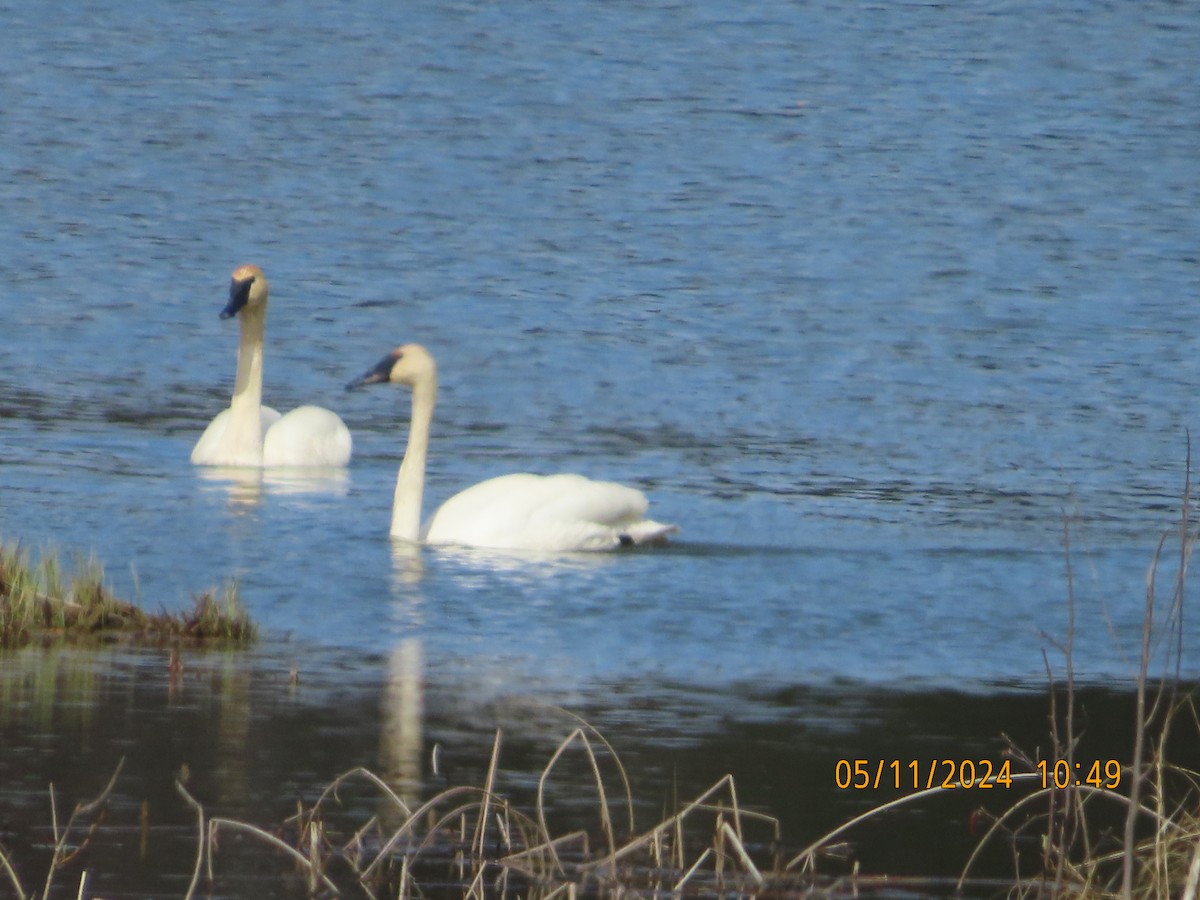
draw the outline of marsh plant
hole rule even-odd
[[[236,583],[231,581],[218,591],[210,590],[194,596],[192,609],[172,614],[164,610],[152,613],[116,596],[106,582],[103,569],[94,556],[76,557],[71,571],[64,572],[57,553],[49,552],[34,560],[28,550],[17,544],[0,543],[0,648],[22,646],[35,642],[75,640],[125,640],[160,643],[174,640],[248,642],[255,638],[255,629],[241,603]]]

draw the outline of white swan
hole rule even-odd
[[[661,541],[678,528],[644,518],[649,504],[642,491],[611,482],[593,481],[580,475],[564,474],[546,476],[524,473],[499,476],[475,485],[449,498],[420,529],[420,520],[428,444],[437,388],[436,364],[427,350],[416,343],[397,347],[369,372],[347,385],[347,391],[362,385],[391,382],[409,385],[413,393],[410,427],[405,453],[398,473],[390,536],[404,541],[510,550],[575,551],[605,551],[628,545]]]
[[[201,435],[191,454],[191,463],[199,465],[245,467],[339,467],[348,464],[352,449],[351,433],[339,417],[327,409],[309,405],[301,406],[282,416],[277,411],[261,404],[264,324],[269,290],[267,281],[260,267],[245,264],[233,271],[229,302],[220,314],[222,320],[238,315],[241,328],[236,377],[230,407],[218,414]]]

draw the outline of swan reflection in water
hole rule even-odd
[[[489,591],[501,580],[509,584],[552,579],[565,573],[575,576],[622,564],[620,555],[586,552],[504,551],[448,546],[429,547],[401,539],[390,541],[392,572],[388,623],[400,636],[387,655],[381,702],[379,774],[403,802],[412,805],[419,803],[426,780],[431,779],[430,789],[443,787],[434,759],[435,747],[426,745],[424,727],[427,697],[427,649],[421,637],[427,627],[436,628],[427,609],[423,587],[426,577],[450,579],[467,588]],[[485,683],[468,680],[456,687],[453,716],[463,716],[475,728],[498,713],[512,715],[527,724],[532,716],[545,717],[555,728],[561,724],[561,713],[547,706],[522,702],[505,677],[484,677]],[[486,712],[480,705],[482,696],[487,698]],[[386,802],[379,809],[388,810]]]
[[[214,487],[226,491],[232,507],[249,507],[257,505],[264,496],[300,496],[311,495],[344,496],[348,493],[349,479],[347,470],[342,468],[288,468],[264,469],[241,467],[205,467],[194,470],[200,478]]]
[[[423,619],[423,597],[419,587],[425,572],[420,546],[395,540],[391,546],[393,582],[392,610],[402,634],[413,635],[401,638],[389,653],[381,699],[381,723],[379,761],[379,774],[393,789],[402,801],[415,807],[420,801],[423,783],[423,727],[425,682],[423,645],[419,635]]]
[[[379,775],[405,803],[415,807],[420,801],[423,784],[424,657],[421,639],[413,637],[402,639],[389,654],[381,702],[381,720],[379,762]]]
[[[451,563],[460,577],[480,577],[488,575],[500,575],[512,580],[540,582],[548,577],[567,572],[587,573],[615,563],[613,555],[586,551],[564,552],[525,550],[505,550],[447,545],[428,549],[441,561]]]

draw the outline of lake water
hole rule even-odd
[[[405,3],[143,4],[114,0],[58,13],[18,0],[0,5],[6,48],[0,59],[0,536],[98,556],[118,591],[171,609],[232,575],[269,645],[259,653],[379,683],[398,647],[418,647],[421,677],[436,697],[512,698],[590,710],[604,720],[685,740],[699,713],[785,723],[813,715],[861,721],[860,706],[779,700],[895,690],[1041,691],[1048,659],[1059,677],[1069,609],[1064,524],[1070,522],[1075,671],[1090,682],[1119,689],[1134,675],[1148,571],[1159,538],[1179,521],[1190,433],[1199,423],[1200,21],[1187,4],[921,3]],[[577,471],[646,489],[656,518],[682,526],[678,542],[661,552],[550,560],[427,551],[415,558],[389,545],[386,528],[409,402],[400,388],[345,394],[341,388],[397,343],[426,343],[442,367],[426,503],[506,470]],[[230,480],[190,466],[189,448],[232,389],[237,324],[217,319],[234,266],[258,262],[272,281],[264,399],[281,410],[312,401],[338,410],[355,434],[355,459],[342,478]],[[1200,617],[1188,615],[1184,645],[1195,647]],[[1177,540],[1159,577],[1172,581]]]

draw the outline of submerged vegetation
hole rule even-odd
[[[35,562],[27,550],[18,545],[0,544],[0,648],[11,648],[44,641],[128,640],[154,644],[175,641],[251,643],[256,631],[240,602],[236,583],[230,581],[219,593],[211,590],[194,596],[192,609],[174,613],[163,610],[154,614],[115,596],[106,583],[101,565],[92,557],[78,557],[72,572],[65,572],[56,553],[47,553]]]

